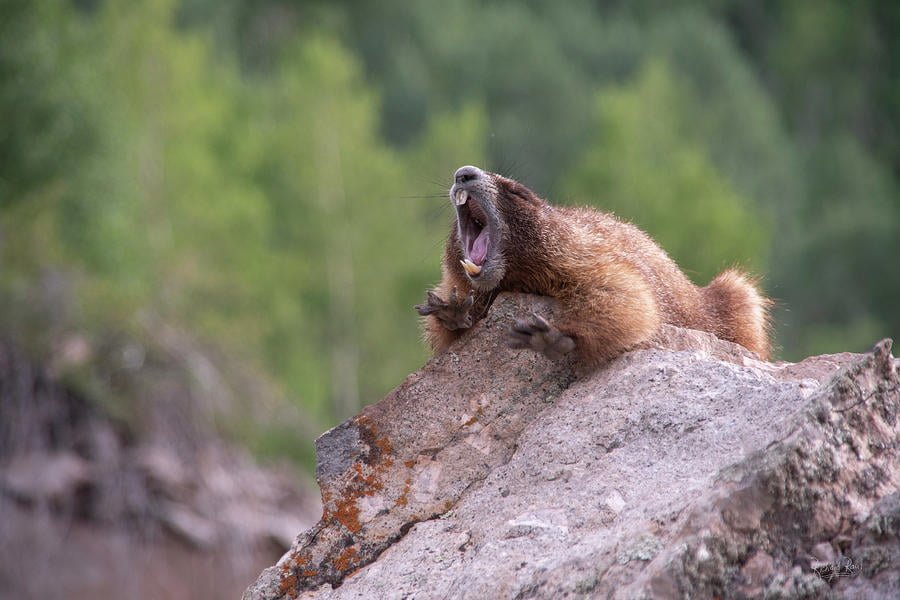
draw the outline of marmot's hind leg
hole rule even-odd
[[[760,293],[753,279],[737,270],[729,269],[718,275],[702,290],[707,307],[716,321],[716,329],[715,334],[719,337],[739,344],[758,354],[764,360],[768,360],[770,353],[769,330],[769,310],[773,303]]]
[[[582,363],[594,367],[651,338],[659,329],[661,318],[654,296],[647,281],[638,270],[620,262],[615,269],[606,269],[596,278],[603,281],[603,285],[586,286],[565,297],[559,298],[561,314],[554,323],[534,319],[517,322],[510,333],[511,340],[523,347],[539,351],[553,358],[572,351],[576,352]],[[551,347],[549,353],[542,345]]]

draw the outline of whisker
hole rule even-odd
[[[447,182],[445,179],[437,180],[428,178],[428,183],[432,184],[440,189],[449,189],[449,186],[447,186]]]
[[[411,178],[419,183],[423,184],[429,187],[432,187],[446,194],[449,190],[448,181],[449,177],[445,178],[435,179],[432,177],[425,174],[417,174]]]

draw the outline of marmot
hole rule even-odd
[[[456,170],[450,196],[458,217],[445,247],[441,283],[427,294],[426,303],[414,307],[425,319],[425,336],[435,352],[441,351],[485,315],[498,291],[533,293],[557,298],[564,316],[554,324],[534,313],[516,321],[509,330],[508,341],[512,348],[530,348],[554,359],[574,351],[585,364],[598,365],[653,337],[662,323],[703,330],[746,347],[765,360],[769,357],[768,310],[772,302],[761,295],[750,277],[734,269],[725,270],[703,289],[694,285],[664,251],[644,232],[612,215],[587,208],[552,207],[519,182],[469,165]]]

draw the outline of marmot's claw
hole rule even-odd
[[[423,316],[434,315],[445,328],[452,331],[472,327],[473,321],[470,309],[474,304],[475,294],[473,289],[465,298],[460,299],[457,288],[453,287],[449,299],[445,301],[431,291],[427,292],[427,300],[425,304],[415,306],[416,311]]]
[[[532,311],[531,316],[531,322],[532,326],[540,331],[544,332],[548,332],[551,330],[551,326],[548,321],[538,314]]]
[[[434,313],[447,307],[448,303],[444,302],[442,299],[432,292],[428,290],[427,295],[427,299],[426,303],[414,306],[415,310],[422,316],[426,316]]]
[[[542,353],[547,357],[553,360],[557,360],[574,349],[575,343],[572,338],[564,334],[538,314],[532,313],[528,318],[516,320],[509,330],[507,342],[510,348],[517,349],[530,349]]]

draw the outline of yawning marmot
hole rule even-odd
[[[574,350],[586,364],[597,364],[653,337],[662,323],[707,331],[752,350],[764,359],[768,358],[767,312],[772,302],[761,295],[750,278],[736,270],[726,270],[701,289],[690,282],[673,261],[644,232],[614,216],[591,209],[550,206],[519,182],[467,165],[457,170],[450,195],[458,216],[444,252],[442,282],[427,294],[427,302],[415,308],[425,318],[426,336],[434,351],[441,351],[485,314],[497,292],[508,291],[538,294],[557,298],[562,308],[562,318],[553,324],[536,314],[527,315],[510,327],[509,342],[513,348],[531,348],[555,359]]]

